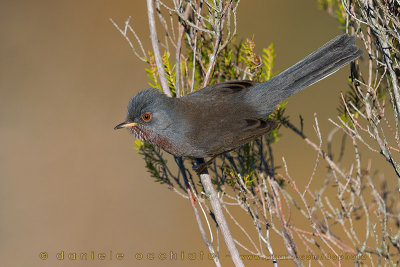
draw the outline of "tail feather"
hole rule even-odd
[[[283,72],[264,83],[256,85],[246,94],[245,101],[251,105],[257,103],[254,108],[258,111],[261,116],[265,116],[274,111],[275,108],[278,103],[301,90],[332,74],[348,63],[356,59],[362,54],[362,50],[355,45],[355,37],[344,34],[333,39],[302,60]]]

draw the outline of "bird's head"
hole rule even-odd
[[[169,126],[171,125],[171,121],[169,112],[173,106],[173,99],[168,97],[155,89],[147,89],[142,91],[141,91],[136,95],[131,98],[127,108],[127,116],[126,121],[117,125],[114,129],[127,128],[140,139],[154,144],[154,141],[157,136],[165,136],[164,132],[169,130]]]

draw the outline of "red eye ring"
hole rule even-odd
[[[147,112],[142,115],[142,120],[145,122],[149,122],[150,121],[152,117],[150,113],[148,112]]]

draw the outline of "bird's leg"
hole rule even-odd
[[[218,155],[216,155],[211,158],[211,159],[206,162],[204,162],[204,159],[196,159],[196,162],[200,165],[193,166],[193,168],[196,172],[198,175],[202,173],[205,169],[206,168],[214,161],[217,156]]]

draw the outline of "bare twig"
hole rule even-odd
[[[235,266],[244,266],[237,249],[233,238],[230,231],[221,207],[220,201],[213,187],[210,176],[207,174],[201,174],[200,177],[203,187],[213,209],[215,217],[220,228],[225,241],[225,243],[230,253]]]
[[[147,2],[148,19],[149,23],[150,32],[150,36],[152,43],[153,50],[159,76],[161,87],[164,93],[165,94],[170,97],[172,96],[171,92],[169,88],[167,79],[165,74],[164,65],[161,55],[159,46],[159,42],[157,36],[156,26],[155,22],[154,13],[153,0],[146,0]]]

